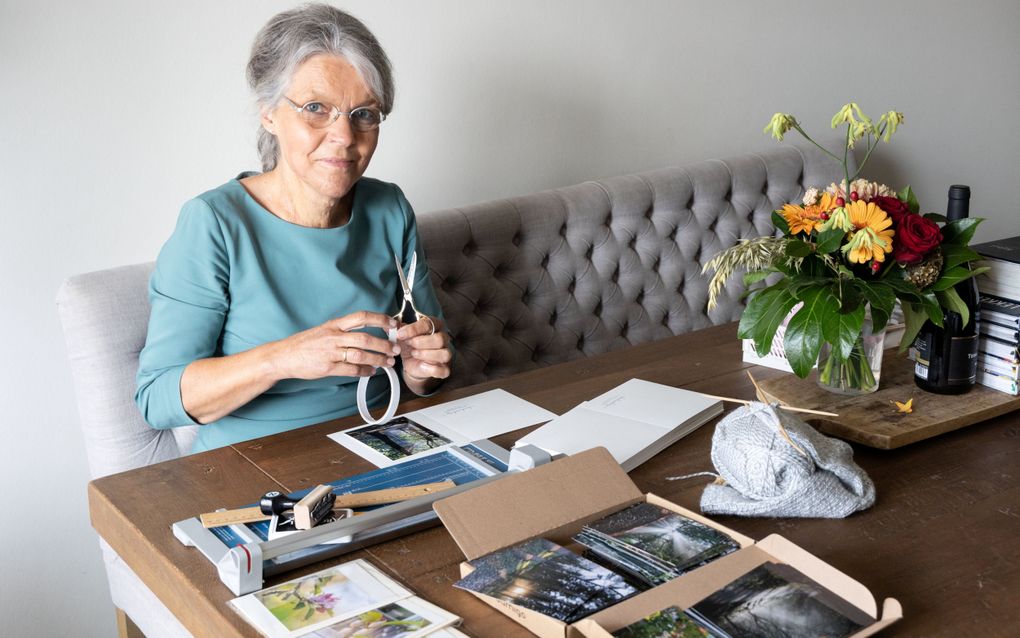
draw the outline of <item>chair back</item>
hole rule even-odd
[[[147,285],[154,263],[125,266],[73,276],[62,284],[56,299],[63,328],[92,479],[171,459],[188,453],[197,434],[198,425],[163,430],[152,429],[144,420],[134,400],[138,355],[145,342],[150,309],[147,294]]]

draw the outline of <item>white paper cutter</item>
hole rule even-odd
[[[511,473],[525,470],[552,460],[548,453],[534,446],[516,448],[510,452],[488,441],[477,441],[462,448],[452,447],[396,465],[334,482],[341,489],[347,491],[364,491],[400,485],[412,485],[452,478],[458,483],[456,487],[369,511],[354,518],[339,520],[272,540],[265,540],[245,526],[230,526],[238,543],[231,547],[212,530],[204,528],[197,516],[172,524],[172,530],[176,538],[185,545],[196,547],[217,568],[221,581],[237,596],[262,589],[265,578],[436,525],[439,520],[431,507],[435,501],[473,488]]]

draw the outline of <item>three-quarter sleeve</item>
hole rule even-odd
[[[184,205],[173,233],[160,252],[149,286],[151,310],[145,347],[140,354],[135,398],[145,420],[153,427],[161,429],[196,423],[184,409],[180,392],[180,381],[186,366],[196,360],[210,357],[216,354],[229,304],[229,280],[230,260],[222,226],[211,208],[202,199],[193,199]]]

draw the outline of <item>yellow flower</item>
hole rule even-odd
[[[852,102],[844,105],[833,117],[831,123],[831,128],[835,129],[840,123],[847,123],[851,124],[855,122],[855,119],[853,113],[854,108],[858,106]]]
[[[881,116],[879,120],[879,125],[885,124],[886,127],[883,136],[883,141],[888,143],[891,137],[896,131],[898,126],[904,122],[904,117],[903,113],[895,111],[889,111]]]
[[[913,400],[912,397],[905,402],[892,401],[895,405],[897,407],[898,413],[903,413],[907,414],[912,413],[912,402]]]
[[[797,124],[796,120],[793,115],[776,112],[768,124],[762,132],[769,133],[779,141],[783,141],[783,135]]]
[[[820,217],[822,213],[828,213],[836,208],[836,198],[828,192],[823,192],[814,204],[806,207],[806,212],[811,215],[816,217]]]
[[[780,212],[781,215],[788,224],[790,235],[795,235],[801,232],[809,234],[823,222],[816,213],[810,213],[809,209],[817,208],[813,206],[808,209],[792,204],[785,204]]]
[[[872,203],[860,200],[846,204],[846,208],[852,227],[850,239],[842,248],[842,252],[847,255],[850,262],[862,264],[872,260],[876,262],[883,262],[887,253],[891,252],[894,232],[891,227],[892,221],[885,212]]]

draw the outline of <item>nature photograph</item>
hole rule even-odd
[[[596,531],[607,534],[626,544],[637,548],[678,568],[685,566],[694,560],[700,560],[736,549],[738,545],[726,535],[708,526],[663,508],[646,503],[642,503],[612,515],[587,527]]]
[[[394,603],[380,608],[364,612],[352,617],[321,629],[309,635],[318,638],[409,638],[435,623],[398,603]]]
[[[487,555],[470,563],[476,570],[454,585],[460,588],[494,597],[569,623],[596,612],[636,593],[637,589],[626,583],[620,575],[579,556],[545,539],[537,538]]]
[[[335,617],[341,617],[371,605],[375,602],[367,592],[337,569],[318,575],[281,584],[253,594],[265,608],[290,631],[305,628]]]
[[[693,619],[677,607],[668,607],[612,633],[615,638],[722,638],[716,636],[696,623]]]
[[[820,638],[841,638],[851,635],[873,621],[862,612],[851,607],[829,591],[789,566],[766,563],[745,574],[690,608],[687,612],[709,626],[714,626],[732,638],[795,638],[803,636],[816,636]]]
[[[406,417],[399,417],[386,423],[348,431],[348,435],[391,460],[399,460],[423,452],[439,448],[451,444],[450,440]]]

